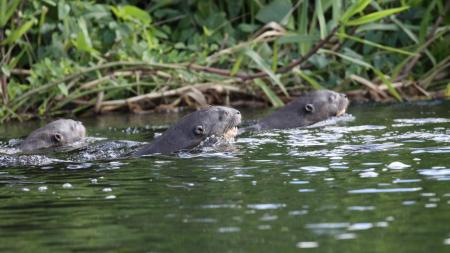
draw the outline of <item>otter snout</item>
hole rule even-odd
[[[347,95],[343,93],[339,93],[338,111],[336,115],[336,116],[340,116],[344,114],[348,108],[349,102]]]
[[[74,131],[76,132],[75,137],[76,135],[78,139],[82,139],[82,138],[86,137],[86,129],[82,122],[78,121],[75,121]]]

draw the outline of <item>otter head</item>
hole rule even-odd
[[[68,119],[60,119],[50,123],[45,126],[34,131],[21,143],[20,148],[23,151],[28,152],[37,150],[45,148],[48,148],[66,145],[80,140],[86,136],[86,130],[81,122]]]
[[[211,106],[197,111],[196,111],[187,115],[157,138],[151,143],[138,150],[134,155],[143,155],[155,153],[168,154],[182,150],[187,150],[196,147],[205,139],[212,136],[221,137],[228,139],[234,138],[237,133],[237,127],[241,121],[241,115],[239,111],[232,108],[221,106]]]
[[[259,127],[261,130],[268,129],[283,129],[307,126],[334,116],[339,116],[345,113],[349,102],[345,94],[343,94],[328,90],[321,90],[310,92],[299,97],[274,113],[263,119],[259,123]]]
[[[197,143],[199,139],[201,141],[211,136],[222,137],[226,139],[230,139],[235,137],[237,133],[237,127],[241,122],[241,115],[239,111],[232,108],[221,106],[212,106],[207,108],[194,112],[183,119],[179,124],[183,125],[184,124],[189,125],[189,127],[182,127],[183,134],[187,137],[193,140],[198,140],[192,142]]]

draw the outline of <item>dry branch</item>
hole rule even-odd
[[[219,93],[228,92],[232,92],[248,94],[246,92],[237,87],[229,85],[223,85],[212,83],[203,83],[201,84],[193,85],[182,87],[175,89],[167,91],[161,91],[153,92],[125,99],[113,100],[108,101],[104,101],[100,104],[99,109],[101,112],[114,110],[119,108],[128,106],[131,104],[140,102],[146,100],[150,100],[173,96],[179,96],[185,93],[193,90],[197,90],[203,92],[207,90],[214,90]]]

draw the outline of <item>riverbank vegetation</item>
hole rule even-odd
[[[196,107],[208,104],[226,104],[234,106],[281,106],[293,96],[310,89],[328,88],[345,92],[354,100],[399,101],[420,98],[446,97],[450,92],[450,33],[449,0],[376,1],[364,0],[250,0],[246,1],[180,0],[143,1],[133,0],[124,1],[46,0],[40,1],[0,0],[0,91],[1,97],[0,120],[25,119],[37,116],[52,116],[124,110],[140,113],[152,110],[171,110],[186,106]]]

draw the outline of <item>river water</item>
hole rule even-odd
[[[137,116],[115,115],[80,119],[87,127],[93,149],[85,148],[43,156],[65,160],[36,166],[9,165],[0,167],[0,252],[303,252],[450,252],[450,101],[386,105],[351,105],[346,116],[309,128],[244,134],[236,139],[233,150],[222,152],[212,150],[200,153],[127,159],[119,157],[143,141],[148,141],[178,119],[180,115],[155,115]],[[0,146],[3,150],[38,126],[39,122],[11,123],[0,127]],[[269,111],[243,111],[244,120],[259,118]]]

